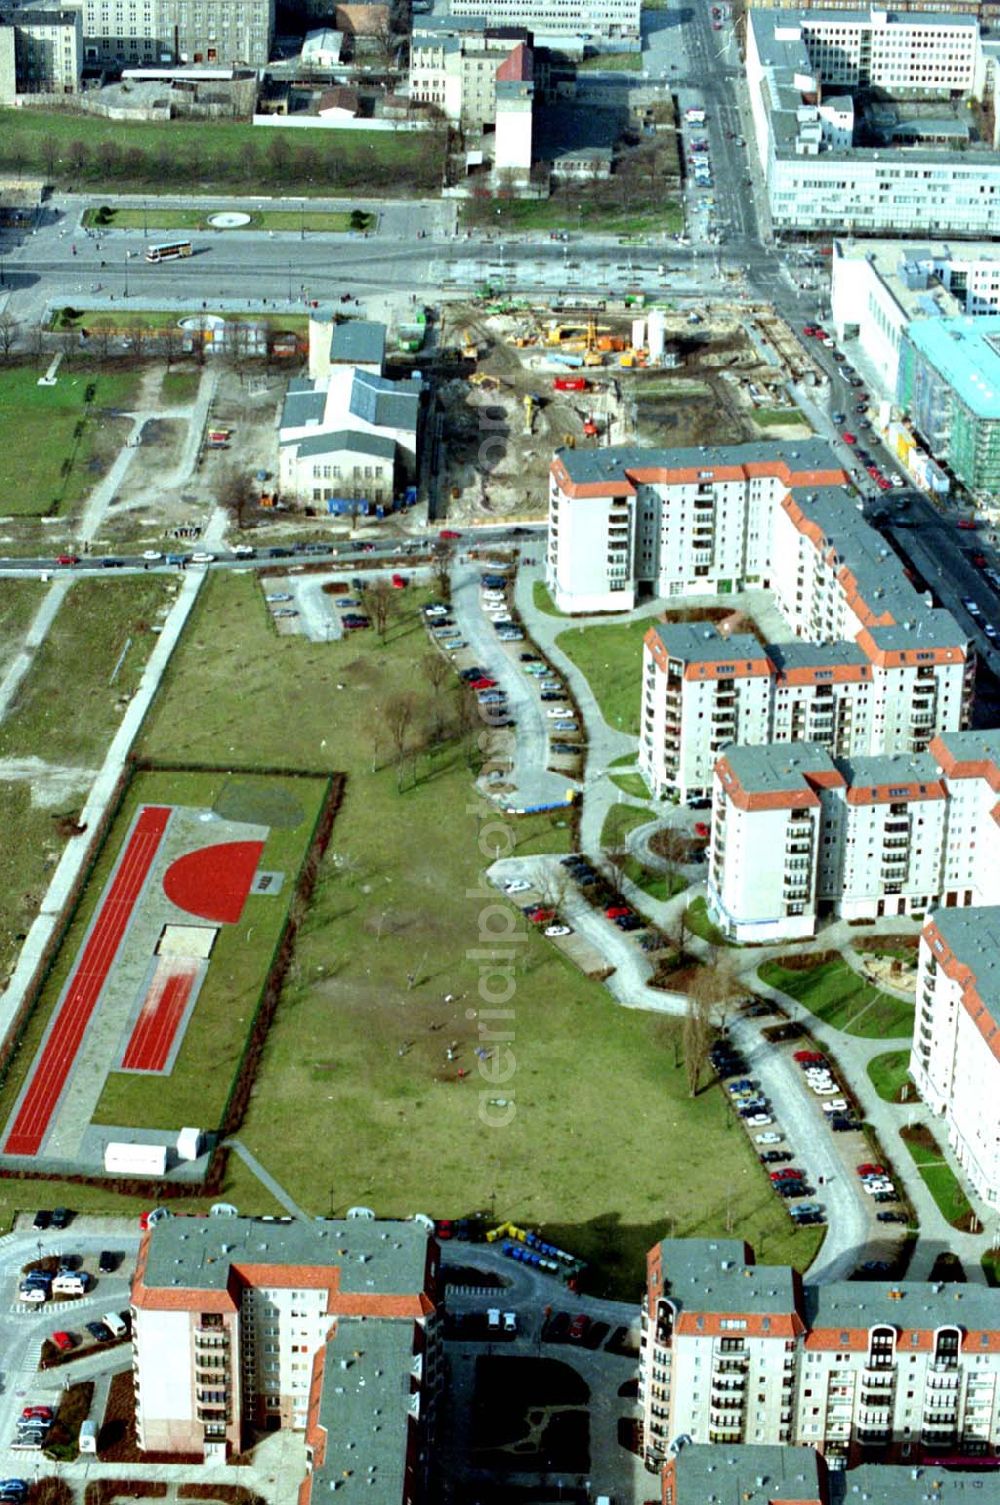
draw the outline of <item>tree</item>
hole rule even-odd
[[[700,967],[692,980],[690,991],[698,1000],[713,1031],[725,1032],[729,1011],[742,991],[728,958],[724,957],[718,960],[707,963]]]
[[[676,877],[679,870],[688,859],[690,847],[690,839],[682,830],[671,826],[664,826],[655,832],[649,842],[650,851],[662,859],[667,875],[672,879]]]
[[[256,508],[257,498],[256,486],[250,473],[234,465],[227,468],[221,479],[217,492],[219,502],[240,530],[244,529]]]
[[[102,178],[110,178],[116,176],[120,173],[122,165],[122,151],[116,140],[106,139],[99,142],[95,151],[95,157],[98,170]]]
[[[268,172],[273,181],[283,184],[287,181],[291,151],[288,143],[279,127],[273,134],[267,149]]]
[[[446,680],[451,675],[451,668],[447,660],[438,652],[431,651],[424,654],[421,661],[421,669],[432,690],[432,741],[440,740],[443,729],[443,718],[441,708],[441,691]]]
[[[79,138],[75,138],[69,145],[67,152],[67,164],[71,174],[76,181],[82,179],[90,159],[89,147],[86,142]]]
[[[608,871],[609,878],[614,888],[616,896],[621,896],[622,885],[629,859],[629,853],[624,847],[614,847],[616,848],[605,849],[602,855]]]
[[[395,66],[399,42],[393,30],[391,19],[387,15],[385,19],[380,20],[371,35],[381,61],[385,67],[389,68]]]
[[[713,1035],[708,1006],[693,986],[689,993],[683,1031],[684,1066],[689,1095],[694,1098],[700,1089],[702,1074],[708,1062]]]
[[[413,691],[404,691],[392,696],[386,704],[384,712],[384,720],[386,731],[392,744],[395,755],[397,771],[397,789],[401,790],[402,785],[403,767],[410,733],[417,707],[417,698]]]
[[[450,599],[451,583],[450,575],[454,557],[454,548],[447,542],[439,542],[434,548],[434,562],[435,582],[438,593],[445,599]]]
[[[15,345],[19,329],[19,325],[6,309],[0,316],[0,359],[5,363],[9,361]]]
[[[365,587],[362,593],[362,601],[365,612],[371,618],[382,641],[385,641],[389,622],[395,606],[395,597],[392,589],[385,580],[376,580]]]
[[[40,153],[45,169],[47,179],[52,180],[55,176],[56,170],[59,160],[59,142],[54,136],[45,136],[41,144]]]
[[[350,229],[356,232],[363,231],[368,227],[370,220],[370,215],[365,211],[358,209],[353,209],[350,215]]]

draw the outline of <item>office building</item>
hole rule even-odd
[[[871,1461],[913,1464],[918,1478],[903,1482],[914,1470],[875,1468],[847,1476],[871,1481],[872,1497],[847,1487],[846,1500],[868,1498],[900,1504],[938,1498],[919,1471],[925,1458],[990,1453],[1000,1441],[1000,1301],[987,1286],[881,1280],[811,1283],[786,1266],[756,1266],[750,1249],[737,1239],[666,1239],[649,1251],[640,1343],[640,1389],[647,1466],[662,1471],[676,1493],[664,1505],[702,1505],[714,1495],[722,1504],[743,1498],[726,1480],[738,1476],[738,1464],[728,1462],[743,1443],[784,1449],[785,1466],[780,1470],[772,1456],[758,1475],[786,1479],[773,1499],[791,1499],[786,1477],[805,1471],[802,1499],[813,1500],[816,1480],[792,1449],[814,1448],[833,1470]],[[714,1444],[697,1450],[693,1465],[683,1462],[691,1444]],[[719,1486],[698,1494],[710,1469]],[[682,1495],[687,1467],[693,1470],[692,1493]]]
[[[426,1431],[440,1382],[438,1250],[424,1222],[388,1222],[366,1215],[310,1223],[223,1215],[160,1218],[143,1235],[132,1290],[137,1439],[142,1450],[220,1458],[241,1450],[253,1434],[287,1427],[306,1432],[315,1482],[346,1469],[358,1492],[371,1476],[379,1483],[378,1500],[401,1504],[419,1497],[402,1483],[422,1471],[426,1458]],[[379,1423],[361,1425],[379,1411]]]
[[[118,67],[158,66],[177,63],[264,66],[269,58],[274,32],[274,0],[244,0],[237,6],[226,0],[206,0],[193,5],[184,0],[92,0],[83,0],[83,43],[85,64]]]
[[[926,752],[835,759],[823,744],[798,742],[727,748],[716,765],[707,887],[709,911],[728,935],[742,942],[811,937],[821,919],[834,915],[849,920],[924,913],[933,908],[1000,903],[1000,841],[981,809],[996,799],[992,785],[1000,760],[1000,732],[950,731],[935,736]]]
[[[63,8],[35,0],[0,14],[0,105],[12,106],[19,95],[49,94],[72,95],[79,93],[83,56],[82,12],[77,8]]]
[[[451,17],[484,17],[490,27],[524,27],[533,32],[538,43],[571,39],[581,39],[588,42],[629,41],[639,43],[641,36],[640,22],[641,0],[543,0],[490,0],[485,8],[482,0],[450,0]]]

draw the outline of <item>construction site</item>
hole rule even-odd
[[[633,443],[677,446],[745,442],[777,426],[786,434],[807,429],[788,392],[790,384],[816,386],[822,378],[787,325],[766,305],[719,303],[701,312],[645,304],[638,295],[570,308],[491,298],[445,305],[439,325],[436,442],[438,492],[451,520],[542,515],[547,507],[547,474],[555,448]]]

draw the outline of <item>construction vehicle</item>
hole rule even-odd
[[[533,394],[528,393],[523,396],[524,418],[524,431],[526,435],[531,435],[533,428],[534,416],[538,400]]]
[[[466,329],[462,335],[462,344],[461,351],[463,359],[475,361],[478,360],[478,345],[473,331]]]

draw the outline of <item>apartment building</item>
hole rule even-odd
[[[940,903],[948,907],[991,904],[1000,900],[996,861],[1000,851],[991,816],[982,813],[996,799],[993,768],[1000,767],[1000,732],[954,731],[937,734],[924,753],[834,758],[822,744],[799,742],[727,748],[716,765],[708,880],[708,906],[725,932],[741,942],[812,936],[822,918],[834,915],[849,919],[922,913]]]
[[[70,7],[63,9],[40,0],[31,0],[26,4],[0,14],[0,105],[12,106],[18,96],[43,93],[72,95],[79,92],[83,57],[82,22],[80,9]]]
[[[666,1239],[649,1251],[640,1343],[640,1388],[647,1467],[663,1471],[664,1490],[672,1480],[676,1494],[663,1505],[688,1505],[679,1493],[689,1445],[712,1444],[713,1460],[703,1448],[695,1472],[715,1462],[721,1488],[687,1498],[701,1505],[714,1494],[723,1502],[742,1498],[725,1484],[738,1444],[782,1446],[792,1472],[799,1471],[793,1447],[815,1448],[835,1470],[872,1460],[919,1465],[928,1458],[989,1453],[1000,1443],[1000,1307],[987,1286],[885,1281],[810,1283],[788,1267],[755,1265],[751,1250],[739,1240]],[[891,1493],[906,1470],[885,1478],[873,1498],[900,1503],[911,1492]],[[936,1499],[924,1483],[920,1499]],[[847,1499],[869,1497],[850,1488]]]
[[[83,0],[83,43],[85,64],[118,67],[156,66],[176,63],[264,66],[268,61],[274,33],[275,0],[174,0]]]
[[[986,1203],[1000,1205],[1000,1011],[1000,906],[936,910],[921,934],[916,1002],[917,1014],[910,1060],[910,1072],[926,1104],[946,1121],[948,1141],[969,1180]]]
[[[932,455],[944,462],[975,496],[992,501],[1000,495],[1000,313],[910,322],[901,340],[896,398],[920,436],[925,440]]]
[[[288,1427],[306,1432],[315,1470],[331,1468],[354,1439],[353,1471],[359,1486],[371,1464],[390,1474],[386,1449],[393,1456],[392,1477],[409,1476],[424,1456],[426,1427],[440,1381],[438,1249],[424,1220],[388,1223],[359,1208],[359,1216],[310,1223],[223,1215],[161,1218],[143,1234],[132,1291],[137,1437],[143,1450],[220,1458],[240,1450],[252,1433]],[[332,1419],[375,1407],[383,1409],[379,1426],[341,1433]],[[382,1489],[378,1499],[407,1501],[417,1496]]]
[[[453,123],[467,130],[481,130],[496,123],[498,78],[505,79],[516,62],[515,75],[531,79],[531,33],[522,27],[489,25],[483,16],[430,16],[415,16],[411,43],[410,96],[414,102],[433,104]]]
[[[766,184],[773,227],[869,234],[995,236],[1000,228],[1000,156],[991,143],[981,143],[962,122],[919,115],[896,123],[878,145],[853,146],[853,124],[845,133],[843,112],[824,102],[824,89],[872,89],[894,99],[983,95],[989,72],[975,17],[963,15],[921,16],[876,10],[852,13],[805,10],[794,16],[780,10],[750,9],[747,23],[746,74],[756,151]]]
[[[450,0],[451,17],[484,16],[491,27],[524,27],[535,33],[536,41],[573,38],[596,42],[619,41],[640,41],[641,0],[560,0],[489,0],[485,6],[482,0]]]

